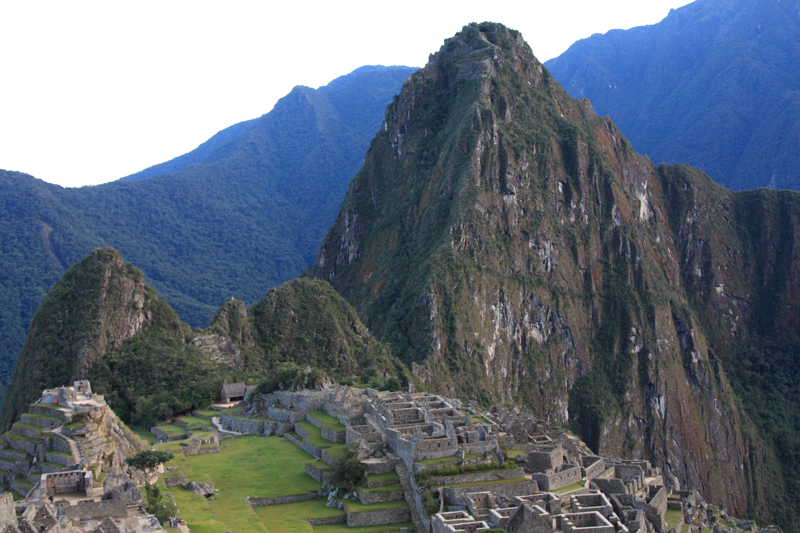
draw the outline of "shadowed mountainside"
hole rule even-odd
[[[658,24],[626,30],[615,30],[578,41],[559,57],[548,61],[545,65],[573,98],[590,98],[596,112],[601,115],[609,114],[639,152],[648,154],[654,162],[690,164],[705,171],[717,182],[736,190],[762,187],[800,189],[800,55],[800,2],[796,0],[699,0],[673,11]]]

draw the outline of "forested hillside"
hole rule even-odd
[[[263,117],[228,128],[191,153],[154,168],[173,172],[143,179],[72,189],[51,185],[21,173],[0,171],[0,301],[0,391],[6,387],[36,307],[67,268],[98,246],[113,246],[147,273],[147,279],[191,326],[206,326],[220,305],[232,295],[251,305],[266,294],[268,289],[296,276],[312,264],[320,242],[332,222],[349,182],[362,164],[364,152],[383,119],[383,111],[413,69],[406,67],[363,67],[317,90],[298,86]]]
[[[626,30],[615,30],[578,41],[560,56],[545,65],[573,98],[588,97],[598,115],[609,114],[638,152],[648,155],[655,162],[690,164],[708,173],[715,181],[735,190],[762,187],[800,189],[800,22],[800,0],[699,0],[673,11],[658,24]]]
[[[250,310],[241,301],[230,299],[219,309],[209,330],[192,330],[144,279],[144,273],[131,263],[125,263],[119,252],[108,247],[94,250],[70,268],[52,288],[36,312],[0,416],[0,429],[5,430],[38,398],[43,388],[55,387],[79,379],[90,379],[95,390],[103,395],[118,415],[128,423],[146,427],[195,408],[204,408],[218,397],[222,383],[245,380],[256,384],[271,378],[332,380],[376,387],[397,387],[411,379],[405,367],[391,355],[389,347],[374,340],[351,307],[327,283],[311,279],[292,280],[271,291]]]

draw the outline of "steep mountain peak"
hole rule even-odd
[[[180,333],[182,326],[177,316],[143,280],[143,273],[133,265],[124,263],[119,251],[109,248],[99,248],[71,267],[48,294],[34,316],[28,338],[21,353],[2,413],[2,425],[7,425],[33,401],[38,389],[59,386],[77,379],[86,379],[92,366],[110,350],[118,348],[126,341],[157,323],[162,329]]]
[[[404,83],[402,91],[387,109],[382,127],[372,142],[363,167],[351,183],[336,220],[320,248],[313,274],[328,281],[354,306],[372,334],[385,343],[431,390],[484,402],[509,401],[529,406],[538,417],[569,425],[596,450],[620,456],[651,458],[663,466],[672,487],[696,487],[737,514],[745,512],[749,482],[755,495],[767,480],[742,477],[751,440],[722,365],[730,365],[756,316],[762,278],[774,279],[783,292],[794,270],[787,258],[796,232],[796,195],[734,195],[693,169],[682,166],[656,168],[646,156],[638,155],[608,117],[598,118],[588,100],[572,100],[533,55],[518,33],[494,23],[466,25]],[[740,222],[778,202],[787,223],[782,236]],[[783,259],[772,261],[750,253],[768,241]],[[773,300],[770,317],[787,316],[789,300]],[[780,265],[775,277],[769,264]]]

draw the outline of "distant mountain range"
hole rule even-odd
[[[800,189],[800,0],[700,0],[673,11],[658,24],[626,30],[615,30],[576,42],[563,54],[545,64],[571,96],[589,98],[598,115],[609,114],[638,152],[647,154],[656,163],[688,163],[708,173],[715,181],[735,190],[763,187]]]
[[[371,66],[361,68],[317,90],[299,85],[277,103],[273,110],[259,118],[224,129],[194,151],[113,183],[67,190],[21,173],[0,171],[0,337],[0,392],[5,390],[37,306],[66,269],[97,247],[112,245],[147,272],[148,280],[192,327],[206,326],[222,303],[232,295],[252,305],[270,289],[295,276],[313,264],[321,240],[332,223],[349,182],[361,166],[368,144],[384,119],[384,110],[414,68]]]

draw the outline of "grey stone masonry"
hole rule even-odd
[[[348,527],[370,526],[375,525],[391,524],[403,522],[410,520],[411,514],[409,508],[399,508],[357,512],[352,512],[345,506]]]
[[[404,494],[402,488],[395,490],[383,490],[367,492],[361,487],[358,487],[356,492],[360,501],[365,505],[371,505],[377,503],[381,503],[400,500],[404,499]]]
[[[467,483],[484,482],[505,479],[524,478],[524,472],[522,468],[504,469],[481,471],[449,476],[439,476],[426,479],[426,483],[435,486],[440,486]]]
[[[249,503],[251,507],[256,507],[276,505],[306,501],[317,498],[318,496],[316,492],[306,493],[307,494],[292,495],[281,497],[267,498],[248,497],[244,499]]]
[[[442,490],[446,504],[459,505],[459,502],[463,501],[466,495],[473,492],[483,492],[490,491],[494,494],[509,498],[513,498],[514,496],[527,495],[537,492],[538,488],[535,481],[528,480],[524,481],[498,484],[490,484],[466,487],[446,487]]]

